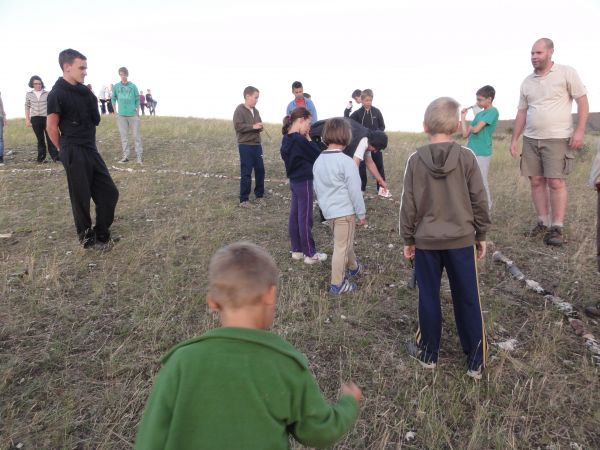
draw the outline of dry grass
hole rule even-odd
[[[337,300],[326,295],[330,264],[310,268],[289,259],[287,236],[288,186],[278,181],[267,182],[268,207],[249,211],[237,209],[238,155],[229,122],[192,119],[144,118],[142,127],[146,173],[111,171],[121,193],[113,232],[122,238],[110,254],[81,250],[76,244],[63,167],[36,166],[33,133],[16,120],[5,129],[6,148],[15,152],[0,173],[0,233],[13,232],[12,239],[0,239],[0,447],[35,449],[129,448],[161,355],[178,342],[218,325],[203,303],[208,259],[220,245],[244,238],[265,246],[274,255],[282,271],[279,308],[274,330],[307,354],[317,379],[328,397],[334,399],[341,380],[353,379],[364,389],[365,401],[360,421],[336,449],[450,448],[455,449],[569,448],[572,442],[589,449],[600,446],[600,389],[598,373],[582,343],[552,307],[508,277],[503,268],[487,260],[480,265],[486,323],[491,342],[518,338],[517,350],[509,354],[492,347],[493,359],[483,381],[475,384],[468,378],[455,329],[447,283],[443,290],[445,323],[440,364],[435,374],[424,373],[404,352],[403,345],[415,332],[416,294],[405,287],[410,273],[401,258],[401,242],[397,234],[398,204],[404,165],[409,151],[426,140],[422,134],[392,134],[385,154],[386,171],[395,200],[366,199],[371,228],[358,230],[355,249],[367,265],[358,294]],[[584,150],[570,179],[569,244],[557,250],[520,237],[533,221],[527,183],[519,177],[516,163],[507,156],[508,137],[498,136],[490,180],[495,199],[494,230],[489,237],[529,275],[579,309],[598,300],[599,282],[593,255],[594,192],[584,187],[592,154]],[[105,118],[98,131],[99,147],[110,168],[120,155],[117,132],[113,118]],[[264,146],[267,177],[278,180],[286,178],[279,155],[279,129],[274,124]],[[331,255],[332,240],[328,229],[316,223],[314,232],[318,247]],[[221,174],[228,178],[194,176],[181,171]],[[585,319],[593,332],[600,336],[599,324]],[[417,433],[413,441],[404,439],[408,430]],[[594,148],[597,137],[589,136],[589,148]]]

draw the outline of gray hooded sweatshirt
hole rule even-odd
[[[422,250],[442,250],[462,248],[473,245],[477,241],[484,241],[490,224],[487,196],[478,164],[475,156],[471,150],[451,141],[423,146],[410,156],[406,166],[400,212],[400,233],[406,245],[413,245]]]

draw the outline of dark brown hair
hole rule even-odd
[[[248,86],[244,89],[243,94],[244,98],[249,95],[251,95],[255,93],[260,91],[256,88],[252,86]]]
[[[64,64],[73,64],[73,61],[78,58],[82,60],[88,60],[85,56],[79,52],[73,49],[69,48],[64,50],[59,53],[59,63],[61,70],[64,70]]]
[[[283,119],[282,136],[288,133],[289,129],[294,122],[298,119],[302,118],[306,119],[311,117],[310,113],[307,108],[301,107],[296,107],[289,115],[284,117]]]
[[[36,81],[40,81],[42,86],[42,89],[46,87],[45,86],[42,80],[39,76],[35,75],[31,77],[29,82],[28,85],[31,88],[33,88],[33,82]]]

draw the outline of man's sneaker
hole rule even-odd
[[[122,159],[117,162],[121,163],[125,163],[129,162],[129,159],[125,157],[122,158]]]
[[[313,256],[305,256],[304,259],[304,263],[307,264],[314,264],[316,263],[325,261],[327,259],[327,255],[324,253],[320,253],[316,252]]]
[[[255,203],[258,206],[266,206],[266,202],[264,198],[262,197],[258,198],[256,198]]]
[[[339,286],[334,285],[330,285],[329,293],[334,296],[338,296],[344,293],[353,292],[357,290],[357,285],[354,283],[349,282],[346,278]]]
[[[544,235],[548,232],[548,227],[545,225],[540,221],[538,221],[535,227],[529,231],[525,233],[525,236],[528,237],[532,238]]]
[[[86,249],[93,248],[96,242],[96,237],[94,232],[92,229],[88,229],[83,234],[80,239],[80,243],[81,243],[84,249]]]
[[[483,368],[481,365],[478,369],[470,369],[466,372],[467,376],[468,376],[476,380],[482,380]]]
[[[239,203],[239,207],[247,209],[251,209],[255,207],[248,201],[244,201]]]
[[[292,259],[295,260],[301,260],[305,257],[304,256],[303,252],[292,252],[291,255]]]
[[[423,368],[432,370],[436,368],[436,363],[431,361],[427,362],[422,360],[424,352],[419,347],[415,342],[411,341],[406,344],[406,348],[409,355],[414,358],[418,360],[420,364]]]
[[[356,276],[363,271],[363,266],[357,258],[357,268],[353,270],[354,269],[348,269],[346,272],[347,279],[348,278],[352,278]]]
[[[549,230],[544,239],[545,244],[553,246],[562,246],[564,243],[563,231],[562,227],[556,226],[552,226]]]

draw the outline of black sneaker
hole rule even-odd
[[[87,229],[85,232],[80,235],[80,242],[85,250],[94,247],[96,241],[96,237],[95,233],[93,229]]]
[[[548,231],[548,227],[545,225],[540,221],[538,221],[535,227],[529,231],[525,233],[525,236],[528,237],[532,238],[537,237],[542,235],[546,235]]]
[[[552,226],[544,238],[545,245],[556,246],[562,246],[564,243],[563,228],[558,226]]]
[[[96,240],[96,241],[94,245],[94,249],[99,251],[102,252],[107,252],[111,250],[114,246],[114,244],[113,240],[109,239],[109,240],[104,242],[102,241]]]

